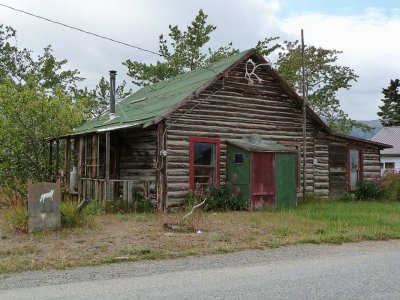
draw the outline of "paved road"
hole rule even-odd
[[[366,242],[336,246],[328,245],[300,245],[262,251],[249,251],[225,255],[218,255],[171,260],[118,264],[62,271],[43,271],[4,275],[0,276],[0,299],[184,299],[400,299],[400,240],[381,242]]]

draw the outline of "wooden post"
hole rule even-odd
[[[65,175],[64,186],[67,187],[69,186],[70,174],[70,170],[71,152],[71,142],[70,138],[66,138],[65,143]]]
[[[53,146],[52,148],[53,144],[53,140],[50,140],[49,143],[49,167],[48,174],[49,172],[48,176],[51,180],[52,179],[53,171]]]
[[[163,157],[159,154],[162,150],[166,150],[167,139],[166,136],[166,121],[160,121],[157,126],[157,151],[156,155],[157,159],[156,170],[157,195],[157,208],[160,212],[166,208],[167,188],[167,182],[166,163],[167,157]]]
[[[111,154],[110,147],[110,131],[107,131],[106,134],[106,161],[105,172],[106,190],[106,199],[107,201],[111,200],[111,195],[110,176],[110,152]]]
[[[302,57],[302,85],[303,107],[302,115],[303,135],[303,174],[302,178],[303,182],[302,189],[302,194],[303,200],[305,199],[306,189],[306,149],[307,145],[306,138],[306,115],[307,93],[306,87],[305,68],[305,52],[304,39],[303,30],[301,30],[301,35]]]
[[[92,138],[92,154],[91,152],[92,158],[92,163],[91,161],[92,167],[92,173],[91,171],[92,176],[90,177],[94,178],[97,178],[97,163],[98,165],[97,154],[98,156],[97,150],[98,144],[97,140],[97,136],[95,133]]]
[[[78,197],[80,201],[81,199],[83,189],[82,182],[82,178],[84,174],[85,154],[85,137],[83,136],[79,138],[79,142],[78,159],[78,181],[77,179],[78,187]],[[76,138],[75,141],[77,141]]]
[[[59,139],[56,139],[56,168],[55,172],[56,178],[59,174],[59,147],[60,143]]]

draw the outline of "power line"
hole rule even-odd
[[[46,21],[72,29],[78,31],[97,37],[103,39],[116,43],[124,45],[142,51],[157,55],[163,57],[162,55],[154,51],[146,49],[133,45],[123,42],[104,36],[85,30],[72,26],[56,21],[25,11],[0,3],[0,7],[1,6],[8,8],[12,10],[26,14],[33,17],[41,19]]]

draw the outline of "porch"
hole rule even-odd
[[[132,180],[116,179],[109,179],[110,189],[109,196],[107,196],[106,183],[106,179],[81,178],[78,187],[78,191],[79,199],[91,199],[103,202],[107,200],[121,200],[131,202],[133,198],[134,191],[140,192],[144,199],[151,198],[149,187],[149,182],[145,181],[139,184]]]

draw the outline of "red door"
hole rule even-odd
[[[275,178],[274,157],[274,153],[253,153],[252,166],[252,209],[258,209],[264,207],[275,207]]]

